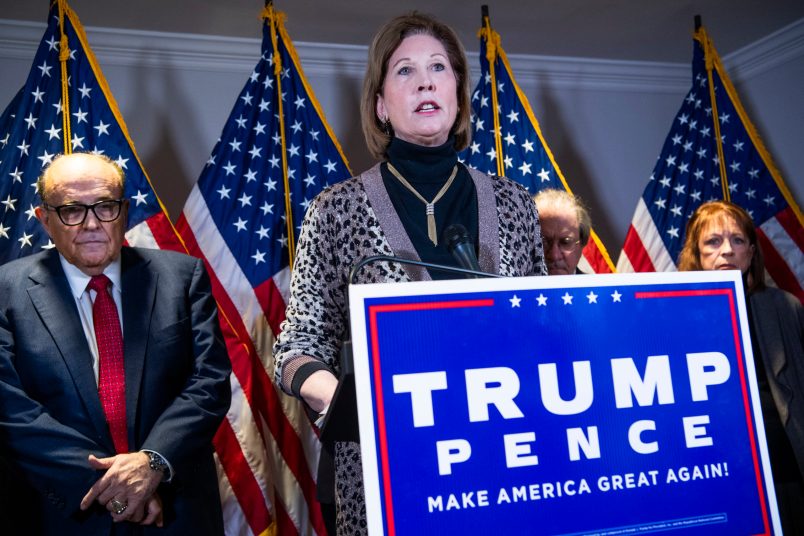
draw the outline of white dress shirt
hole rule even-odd
[[[69,284],[77,307],[84,332],[93,360],[92,366],[97,385],[99,376],[99,355],[94,328],[93,311],[93,305],[97,293],[87,288],[91,277],[67,261],[60,253],[60,260]],[[123,331],[122,298],[121,283],[121,262],[119,258],[107,266],[103,273],[112,281],[112,297],[116,306],[121,327],[121,335]],[[166,481],[170,481],[174,475],[173,468],[169,461],[162,456],[167,463],[169,472]],[[157,452],[146,449],[142,452]]]
[[[95,323],[92,319],[92,305],[95,301],[95,291],[86,288],[92,278],[68,262],[60,253],[61,265],[67,277],[67,281],[70,285],[75,303],[78,308],[78,312],[90,352],[92,352],[92,369],[95,373],[95,383],[98,384],[98,344],[95,340]],[[120,278],[121,268],[119,258],[109,265],[103,272],[112,283],[112,297],[117,308],[117,317],[120,321],[120,333],[123,333],[123,295],[120,289]]]
[[[92,278],[68,262],[60,253],[60,260],[77,306],[81,322],[88,345],[93,358],[93,370],[97,385],[99,372],[99,356],[95,334],[93,316],[93,305],[96,292],[86,288]],[[116,305],[121,326],[121,333],[123,333],[122,299],[121,286],[121,263],[119,258],[108,265],[103,273],[112,281],[112,297]]]

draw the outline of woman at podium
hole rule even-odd
[[[340,367],[338,357],[342,341],[348,337],[347,292],[349,273],[353,266],[368,256],[383,255],[435,264],[458,266],[441,235],[448,226],[460,223],[466,230],[482,271],[509,276],[546,275],[537,212],[526,190],[512,181],[470,169],[458,162],[457,152],[467,147],[471,136],[469,78],[465,52],[453,29],[429,16],[413,12],[391,20],[379,29],[371,44],[361,100],[361,121],[368,149],[380,162],[361,174],[324,190],[311,204],[301,229],[285,320],[274,348],[276,382],[284,391],[302,399],[315,414],[327,411],[335,391]],[[338,534],[362,534],[367,529],[358,443],[343,442],[334,445],[334,489]],[[397,262],[382,261],[365,265],[355,276],[355,283],[401,282],[461,276]]]

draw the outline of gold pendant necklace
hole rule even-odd
[[[438,245],[434,213],[434,206],[448,190],[454,181],[458,170],[458,164],[455,165],[448,180],[432,200],[428,202],[401,174],[390,162],[387,162],[388,169],[396,178],[426,206],[426,212],[428,232],[428,236],[434,245]]]

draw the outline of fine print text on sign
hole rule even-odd
[[[370,534],[431,534],[497,532],[506,534],[599,535],[642,534],[671,530],[685,534],[774,534],[778,525],[745,314],[739,273],[702,272],[679,274],[635,274],[524,278],[353,286],[350,290],[356,385]]]

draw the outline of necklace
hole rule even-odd
[[[454,167],[449,178],[433,199],[429,202],[412,186],[390,162],[387,162],[387,166],[390,172],[412,193],[426,206],[426,212],[428,232],[428,237],[434,245],[438,245],[434,213],[434,206],[443,196],[451,186],[457,174],[458,168],[457,163]]]

